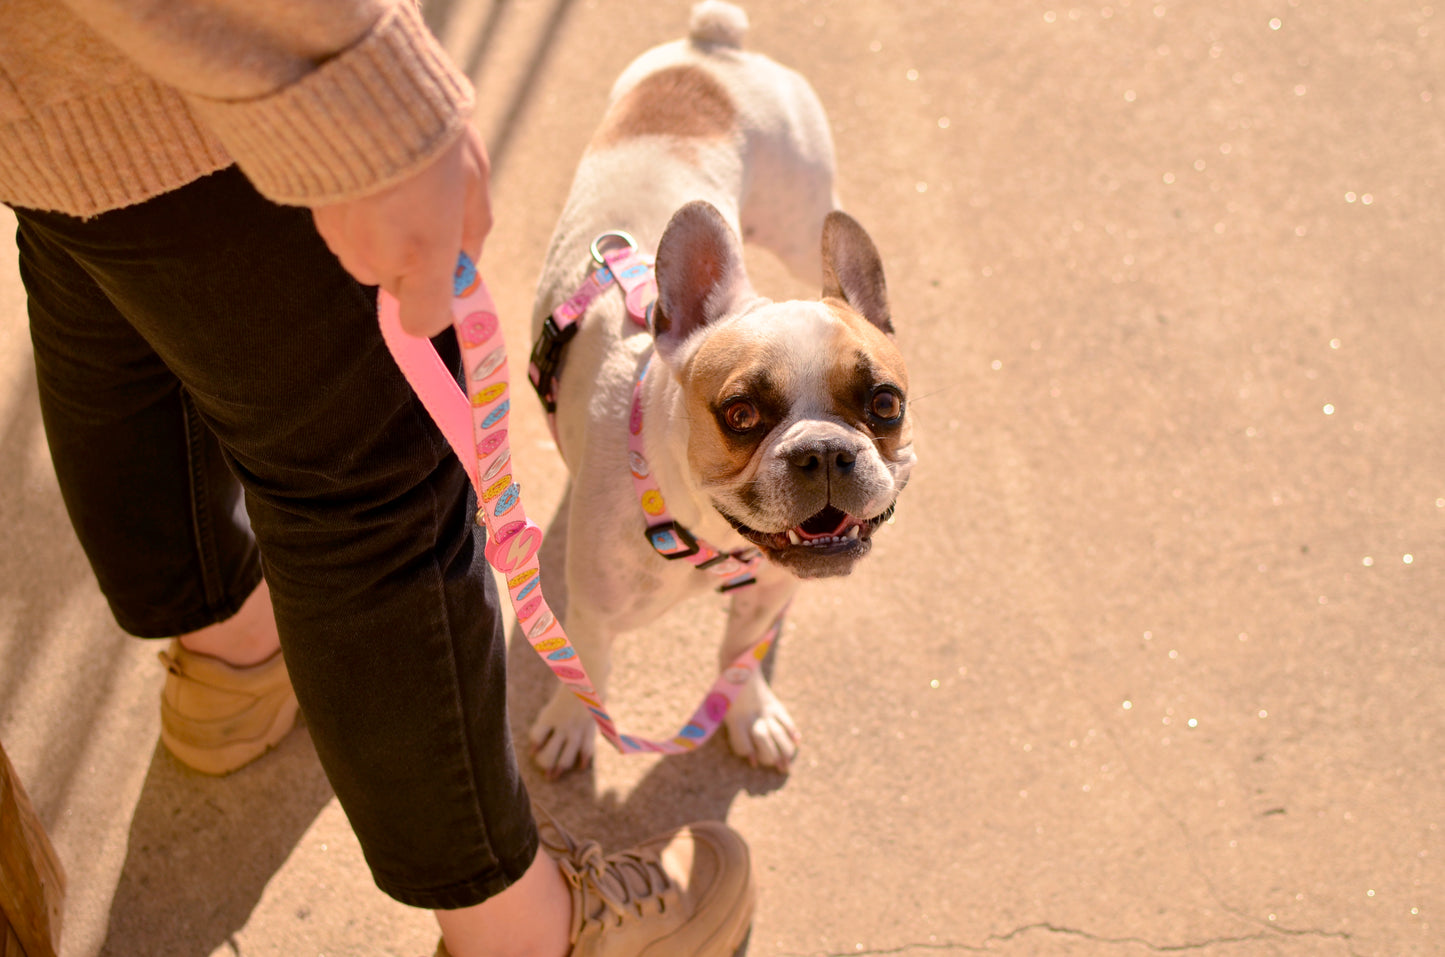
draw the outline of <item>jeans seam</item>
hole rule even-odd
[[[207,609],[216,609],[224,594],[223,575],[220,568],[219,550],[216,544],[211,516],[211,495],[205,468],[205,426],[188,392],[182,386],[180,395],[182,414],[185,420],[186,452],[188,461],[190,501],[197,558]]]

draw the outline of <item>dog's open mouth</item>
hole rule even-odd
[[[861,519],[830,505],[793,528],[774,533],[755,530],[732,518],[725,515],[736,530],[750,541],[769,553],[803,552],[818,554],[846,552],[867,543],[875,529],[891,517],[895,506],[891,505],[883,512],[871,518]]]

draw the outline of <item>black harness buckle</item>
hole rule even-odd
[[[549,315],[544,322],[541,334],[534,345],[529,361],[528,376],[547,413],[554,413],[556,408],[556,386],[565,348],[578,331],[579,324],[575,321],[559,328],[554,315]]]

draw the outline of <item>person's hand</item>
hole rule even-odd
[[[431,337],[449,327],[453,277],[460,251],[477,258],[492,223],[489,192],[489,159],[479,133],[470,122],[463,135],[435,160],[406,179],[370,196],[313,208],[317,230],[345,268],[362,283],[380,286],[399,300],[401,326],[412,335]]]

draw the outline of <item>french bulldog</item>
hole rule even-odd
[[[623,71],[576,173],[538,282],[532,335],[595,271],[594,240],[626,233],[641,254],[655,253],[656,297],[646,329],[635,320],[616,290],[596,296],[577,325],[556,384],[554,434],[568,469],[565,628],[599,694],[606,690],[611,642],[621,633],[646,627],[683,598],[717,585],[716,577],[658,553],[644,532],[650,523],[633,482],[628,430],[640,374],[641,444],[651,476],[676,523],[722,552],[761,551],[754,584],[733,591],[719,659],[724,668],[762,636],[804,580],[848,574],[870,550],[872,536],[891,513],[914,465],[906,366],[896,345],[880,256],[864,228],[836,207],[832,135],[817,96],[801,75],[741,46],[748,24],[743,10],[724,2],[695,5],[687,38],[647,51]],[[733,751],[754,763],[786,771],[799,749],[796,725],[759,670],[752,672],[723,720]],[[593,715],[570,691],[560,686],[529,732],[538,766],[553,775],[591,761],[596,743]],[[754,291],[743,263],[742,238],[771,250],[796,276],[822,285],[820,299],[773,302]]]

